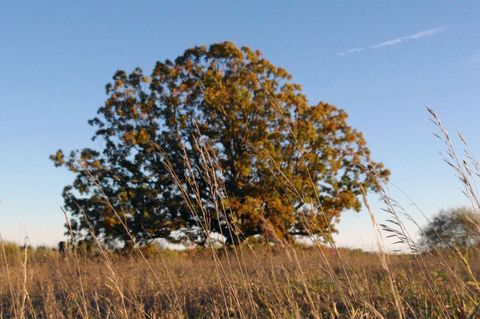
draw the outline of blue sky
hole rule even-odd
[[[431,134],[434,130],[424,106],[434,107],[452,132],[461,130],[469,139],[474,152],[480,147],[480,2],[430,1],[192,1],[162,1],[42,2],[2,1],[0,6],[0,233],[6,239],[20,241],[27,235],[33,244],[54,244],[63,237],[62,189],[73,177],[50,163],[48,156],[59,148],[67,150],[90,145],[91,130],[87,123],[105,99],[104,86],[117,69],[131,70],[138,65],[149,73],[157,60],[173,59],[189,47],[227,40],[261,50],[270,61],[287,69],[301,86],[311,102],[326,101],[344,109],[350,114],[350,124],[364,132],[375,159],[384,162],[392,171],[392,181],[411,196],[429,216],[439,209],[466,203],[453,173],[442,161],[438,153],[443,147]],[[345,213],[339,226],[338,240],[342,245],[368,247],[373,245],[373,236],[367,214]],[[411,215],[423,221],[413,210]]]

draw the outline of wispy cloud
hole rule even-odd
[[[357,48],[353,48],[343,52],[336,54],[339,56],[344,56],[348,55],[362,52],[368,50],[374,50],[403,43],[415,40],[419,40],[423,38],[430,37],[434,35],[442,32],[448,29],[450,26],[442,26],[434,28],[417,32],[413,34],[392,39],[365,47]]]

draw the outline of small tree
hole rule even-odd
[[[454,247],[465,248],[472,247],[480,244],[480,215],[469,208],[459,207],[440,211],[426,227],[421,232],[421,245],[427,249],[442,249]]]

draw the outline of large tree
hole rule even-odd
[[[342,211],[349,209],[358,211],[362,206],[357,196],[364,190],[378,191],[380,181],[389,174],[382,164],[373,162],[362,134],[347,124],[347,113],[325,102],[310,106],[299,85],[292,82],[290,74],[263,58],[260,52],[245,47],[239,48],[229,42],[191,48],[174,61],[157,62],[151,76],[145,76],[139,67],[129,74],[123,71],[116,72],[111,83],[106,86],[108,98],[96,117],[88,122],[97,129],[93,139],[101,140],[103,147],[95,150],[87,148],[71,152],[67,157],[61,150],[51,156],[57,166],[65,166],[77,175],[74,182],[64,188],[65,209],[71,214],[73,232],[80,238],[88,239],[93,234],[105,241],[120,240],[129,243],[132,237],[141,242],[170,235],[173,230],[196,232],[196,240],[203,243],[209,231],[223,233],[229,243],[235,243],[253,235],[260,234],[287,239],[296,234],[320,234],[328,238]]]

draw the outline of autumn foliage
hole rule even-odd
[[[230,244],[241,241],[253,235],[263,234],[271,238],[289,239],[296,234],[318,234],[328,239],[341,213],[347,209],[360,210],[361,204],[358,198],[362,191],[378,191],[381,180],[387,178],[389,173],[381,164],[371,160],[369,150],[361,133],[347,124],[347,113],[327,103],[310,105],[300,86],[292,82],[291,77],[284,69],[274,66],[257,51],[225,42],[189,49],[173,61],[158,62],[150,75],[145,75],[139,67],[129,74],[123,71],[116,72],[111,83],[106,86],[108,98],[96,117],[88,122],[97,130],[93,138],[101,141],[102,149],[87,148],[71,152],[67,157],[61,150],[51,156],[56,165],[66,167],[75,174],[75,181],[64,189],[65,208],[71,215],[71,227],[78,239],[90,239],[95,236],[105,241],[146,242],[158,237],[169,238],[175,229],[187,235],[196,243],[205,243],[210,231],[222,233]]]

